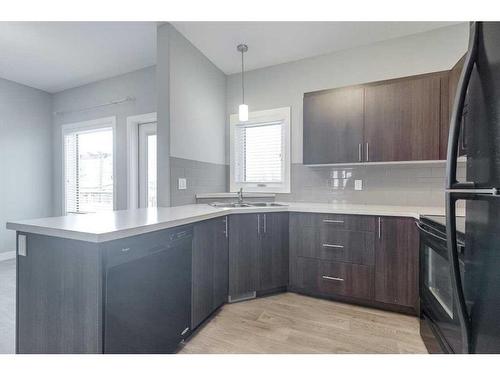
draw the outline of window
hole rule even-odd
[[[248,113],[250,119],[245,122],[239,122],[237,114],[231,115],[230,124],[230,191],[236,191],[241,188],[245,191],[257,192],[290,193],[290,107]]]
[[[157,157],[157,149],[156,122],[150,122],[148,123],[139,123],[139,201],[140,207],[157,207],[157,167],[156,163]]]
[[[84,213],[114,210],[114,118],[110,118],[63,126],[64,166],[64,213]]]

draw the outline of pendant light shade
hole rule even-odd
[[[248,46],[245,44],[240,44],[237,46],[237,50],[241,53],[242,73],[241,71],[242,85],[242,104],[239,105],[239,121],[248,121],[248,116],[249,112],[247,103],[246,105],[245,103],[244,88],[244,53],[248,51]]]
[[[244,104],[240,104],[239,107],[239,120],[242,121],[248,121],[248,105]]]

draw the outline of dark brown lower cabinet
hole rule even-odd
[[[245,214],[231,215],[229,222],[229,295],[231,301],[251,296],[255,292],[265,291],[288,286],[288,266],[289,262],[288,251],[289,231],[288,213],[260,213],[258,214]]]
[[[411,218],[379,217],[379,221],[377,237],[375,244],[375,297],[376,301],[386,303],[417,308],[419,296],[418,285],[418,273],[419,269],[418,264],[419,240],[418,232],[415,224],[415,220]]]
[[[267,213],[261,215],[263,228],[262,227],[261,246],[259,260],[260,269],[259,286],[259,291],[264,291],[288,286],[288,272],[289,258],[288,254],[289,242],[289,226],[288,213]]]
[[[216,309],[227,301],[228,291],[228,240],[226,232],[226,217],[201,222],[194,224],[194,230],[192,256],[192,301],[191,324],[192,330],[211,315]]]
[[[415,312],[418,305],[418,234],[413,219],[406,218],[345,215],[334,215],[290,213],[290,285],[292,289],[303,293],[360,302],[378,307],[411,312]]]

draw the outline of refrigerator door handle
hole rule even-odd
[[[448,140],[446,172],[446,189],[463,189],[474,188],[474,182],[458,182],[456,177],[458,153],[461,122],[467,89],[475,62],[477,56],[478,30],[480,26],[480,22],[471,22],[470,27],[468,51],[465,60],[460,76],[452,110],[450,124],[450,128]]]
[[[449,263],[449,267],[454,298],[457,302],[457,310],[460,323],[462,342],[462,350],[464,354],[470,353],[470,318],[467,309],[460,272],[457,241],[456,222],[456,209],[455,205],[457,198],[452,192],[445,192],[446,202],[446,228],[447,246]]]

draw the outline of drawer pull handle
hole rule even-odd
[[[343,283],[344,279],[342,278],[340,278],[328,276],[323,275],[322,278],[328,280],[338,281],[342,281]]]
[[[324,244],[321,246],[328,248],[344,248],[344,246],[342,245],[328,244]]]
[[[324,219],[323,222],[326,223],[344,223],[344,221],[342,220],[336,220],[328,219]]]

